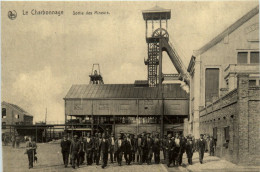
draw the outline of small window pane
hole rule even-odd
[[[256,80],[249,80],[249,86],[256,86]]]
[[[247,54],[249,53],[245,52],[238,52],[237,61],[238,64],[246,64],[247,62]]]
[[[6,108],[2,108],[2,118],[6,118]]]
[[[250,63],[259,63],[259,52],[251,52],[250,55]]]

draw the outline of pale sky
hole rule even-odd
[[[147,47],[145,39],[145,23],[142,17],[142,11],[153,7],[157,5],[163,8],[171,9],[171,19],[168,23],[168,30],[171,41],[175,43],[178,52],[187,68],[193,50],[201,47],[249,11],[258,5],[258,1],[232,2],[193,2],[186,1],[182,2],[2,2],[1,18],[2,28],[2,55],[2,100],[19,105],[34,116],[34,121],[44,120],[45,108],[49,108],[47,121],[56,123],[64,121],[64,98],[72,84],[88,84],[93,63],[99,63],[105,84],[132,83],[136,80],[143,80],[147,78],[147,68],[144,64],[144,58],[147,58]],[[32,9],[41,10],[64,10],[64,16],[34,16],[30,14]],[[163,73],[175,73],[174,67],[165,52],[163,58]],[[72,15],[74,11],[108,11],[111,15],[90,15],[78,16]],[[7,16],[9,10],[15,10],[18,17],[14,20],[10,20]],[[23,16],[23,10],[30,12],[28,16]]]

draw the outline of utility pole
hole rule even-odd
[[[46,125],[45,130],[45,142],[47,142],[47,106],[46,108],[45,121],[45,127]]]

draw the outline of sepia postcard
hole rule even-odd
[[[2,162],[1,170],[5,172],[50,171],[115,171],[121,172],[140,171],[144,172],[183,171],[260,171],[260,146],[259,137],[260,115],[259,19],[259,1],[183,1],[174,1],[1,1],[1,106],[2,110],[1,125],[2,132],[1,137]]]

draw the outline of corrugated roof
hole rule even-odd
[[[135,87],[134,84],[88,84],[90,85],[84,84],[86,85],[72,85],[72,86],[68,92],[64,99],[104,99],[111,98],[111,99],[115,98],[115,99],[119,98],[123,99],[132,98],[159,98],[161,94],[158,87]],[[164,98],[184,98],[188,99],[189,95],[182,89],[181,90],[180,84],[163,84],[163,94]]]

